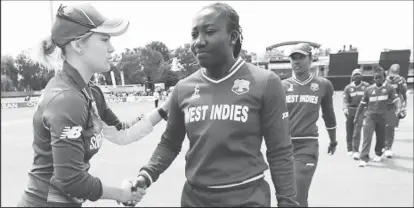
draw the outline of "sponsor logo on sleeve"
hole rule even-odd
[[[81,136],[82,128],[83,127],[77,126],[71,127],[65,126],[60,136],[60,139],[76,139],[80,137]]]

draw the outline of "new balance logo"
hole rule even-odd
[[[64,127],[63,131],[60,137],[60,139],[76,139],[80,137],[81,135],[82,129],[83,128],[79,126],[75,126],[73,127]]]

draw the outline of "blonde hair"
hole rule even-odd
[[[57,46],[56,44],[51,37],[47,37],[40,42],[36,51],[35,58],[38,63],[46,68],[46,69],[51,70],[60,70],[61,67],[63,63],[65,52],[65,50]]]

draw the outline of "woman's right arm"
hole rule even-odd
[[[163,119],[160,114],[159,109],[155,109],[149,113],[144,117],[140,120],[132,124],[132,126],[128,126],[128,128],[118,130],[116,127],[112,126],[103,125],[103,133],[106,139],[111,142],[120,145],[126,145],[140,140],[152,132],[154,126],[158,123]],[[164,110],[168,115],[170,102],[171,98],[170,97],[159,107]]]
[[[159,175],[163,173],[172,163],[175,159],[181,150],[183,141],[185,137],[186,132],[185,125],[185,113],[181,110],[178,95],[179,87],[179,83],[178,83],[170,96],[171,102],[169,106],[169,117],[167,123],[166,129],[161,137],[161,140],[152,155],[148,164],[143,167],[140,171],[139,175],[142,175],[145,179],[148,188],[151,184],[151,183],[157,181]]]
[[[72,197],[80,198],[86,200],[95,201],[99,199],[111,199],[124,202],[126,200],[133,200],[132,195],[127,191],[117,187],[111,187],[103,184],[99,178],[93,176],[88,173],[89,165],[84,163],[85,152],[90,151],[95,151],[97,150],[85,148],[96,148],[88,145],[84,145],[84,127],[87,121],[89,108],[88,109],[84,99],[78,94],[71,91],[63,91],[57,93],[47,105],[43,115],[43,122],[46,128],[50,130],[51,138],[52,154],[54,165],[54,171],[51,183],[60,190]]]

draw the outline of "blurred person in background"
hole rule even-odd
[[[354,122],[355,123],[359,120],[363,119],[363,139],[362,150],[361,150],[359,167],[365,167],[369,161],[369,156],[374,130],[376,135],[375,156],[372,161],[375,162],[381,162],[385,145],[387,116],[388,110],[388,104],[394,104],[396,109],[395,114],[398,114],[400,110],[400,100],[396,91],[393,87],[385,82],[385,71],[380,67],[374,70],[374,84],[366,88],[364,92],[364,95],[357,109]],[[365,106],[367,109],[364,117],[361,115]]]
[[[399,124],[400,118],[404,118],[406,116],[407,96],[407,91],[408,87],[405,78],[399,75],[400,68],[400,64],[393,64],[390,68],[386,79],[386,83],[393,87],[396,91],[402,105],[401,113],[396,114],[396,109],[395,105],[391,104],[390,103],[387,115],[387,122],[385,146],[385,150],[384,155],[388,158],[392,158],[393,155],[392,148],[395,136],[395,130],[398,130],[398,126]]]
[[[359,160],[360,155],[359,150],[361,135],[362,122],[354,123],[354,120],[360,121],[360,119],[355,119],[356,110],[364,94],[365,89],[370,85],[366,82],[362,81],[363,76],[362,74],[362,70],[358,69],[354,69],[352,73],[351,78],[351,83],[347,85],[344,89],[343,94],[343,111],[346,117],[346,137],[347,149],[348,155],[353,157],[355,160]]]

